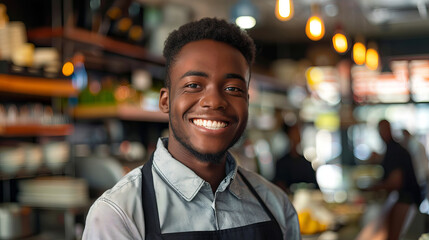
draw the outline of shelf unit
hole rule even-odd
[[[78,92],[73,86],[71,81],[66,79],[51,79],[47,78],[23,76],[6,74],[0,74],[0,92],[40,96],[59,97],[77,96]],[[14,124],[12,125],[8,125],[0,126],[0,137],[7,137],[32,136],[63,136],[70,135],[73,131],[73,125],[69,124],[44,125],[42,124]]]
[[[46,125],[39,124],[22,124],[18,125],[12,125],[0,126],[0,137],[9,137],[30,136],[65,136],[70,135],[73,131],[73,125],[71,124]]]
[[[164,78],[164,72],[165,61],[163,57],[151,54],[146,48],[83,29],[67,25],[56,28],[46,27],[28,30],[26,38],[37,46],[55,47],[59,51],[63,61],[68,61],[77,51],[85,56],[85,68],[89,74],[99,74],[105,72],[112,75],[123,75],[131,73],[134,69],[144,69],[151,73],[155,80],[160,80]],[[19,136],[66,136],[80,130],[80,125],[87,124],[85,120],[97,119],[103,121],[113,118],[128,121],[124,125],[140,126],[152,130],[154,125],[165,125],[168,121],[168,115],[157,111],[147,111],[138,106],[120,105],[101,106],[97,105],[91,106],[78,106],[73,108],[69,106],[66,112],[61,111],[73,120],[70,124],[46,126],[42,125],[11,125],[0,127],[0,137]],[[70,81],[61,82],[56,79],[36,79],[19,76],[19,86],[3,88],[3,85],[10,85],[11,78],[8,74],[4,79],[0,78],[0,92],[6,92],[14,94],[23,94],[31,96],[60,97],[77,97],[80,93],[74,89]],[[41,175],[50,175],[55,173],[44,167],[33,174],[22,169],[16,175],[9,177],[0,175],[0,180],[16,179],[29,178]],[[72,239],[76,238],[74,231],[75,217],[67,210],[64,215],[65,239]],[[53,12],[67,21],[66,14],[62,13],[63,9],[59,8],[55,12],[53,7]],[[86,214],[87,208],[79,213]],[[101,122],[90,123],[98,126]],[[74,10],[68,8],[67,12]],[[74,161],[73,156],[69,161]],[[76,144],[72,140],[70,144]],[[33,79],[37,82],[32,84]],[[44,87],[38,89],[39,85]]]
[[[79,119],[89,119],[112,118],[117,118],[123,120],[137,121],[150,122],[168,122],[168,114],[157,111],[149,111],[145,110],[138,106],[126,105],[108,105],[104,106],[96,105],[92,106],[88,105],[86,106],[78,106],[72,109],[71,114],[74,118]]]
[[[23,167],[14,174],[11,175],[9,174],[0,173],[0,181],[4,180],[19,179],[26,179],[31,178],[37,176],[37,177],[50,176],[53,174],[53,171],[49,169],[49,168],[45,166],[41,166],[37,171],[30,171],[30,172]]]
[[[12,93],[33,95],[42,96],[65,97],[71,96],[75,96],[79,93],[73,86],[71,81],[66,79],[53,79],[37,77],[22,76],[16,75],[4,74],[0,74],[0,92],[5,92]]]
[[[78,95],[78,91],[74,88],[71,80],[67,79],[51,78],[6,74],[0,74],[0,94],[3,93],[23,95],[49,97],[72,97]],[[10,124],[4,125],[0,125],[0,138],[16,138],[27,137],[31,138],[36,137],[64,137],[72,134],[74,130],[74,126],[71,124],[57,124],[49,125],[37,123],[29,123],[27,124],[19,123]],[[28,178],[39,176],[48,176],[54,174],[56,174],[45,166],[41,166],[37,171],[28,172],[24,167],[14,174],[10,174],[0,173],[0,181],[5,181]]]
[[[149,63],[153,63],[161,66],[165,65],[165,59],[162,57],[153,55],[147,51],[147,49],[140,46],[121,41],[84,29],[73,27],[59,27],[55,28],[43,27],[27,31],[27,36],[30,41],[41,42],[55,38],[62,38],[76,42],[83,43],[107,51],[117,54],[141,60]]]

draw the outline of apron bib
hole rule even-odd
[[[152,170],[153,154],[150,159],[142,168],[142,203],[144,213],[146,240],[218,240],[265,240],[282,240],[283,238],[281,230],[278,223],[271,212],[254,189],[241,172],[237,171],[249,189],[256,198],[270,218],[270,221],[261,222],[245,226],[234,228],[210,231],[195,231],[171,233],[162,234],[160,229],[159,218],[156,199],[153,182]]]

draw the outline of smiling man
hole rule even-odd
[[[168,138],[160,139],[151,158],[143,167],[135,169],[118,182],[113,188],[107,191],[93,204],[88,215],[83,239],[281,239],[295,240],[301,238],[296,212],[284,192],[258,175],[239,167],[233,157],[228,153],[228,149],[235,144],[245,130],[248,116],[250,69],[254,59],[255,47],[252,39],[238,27],[223,20],[206,18],[186,25],[171,33],[165,44],[164,53],[166,60],[167,76],[164,87],[160,93],[160,110],[169,114],[170,133]]]

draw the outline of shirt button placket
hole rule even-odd
[[[214,218],[216,222],[215,221],[216,226],[216,230],[220,230],[219,227],[218,219],[217,214],[216,205],[216,201],[218,192],[215,192],[214,198],[212,203],[211,206],[213,210],[214,214]]]

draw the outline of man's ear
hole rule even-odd
[[[169,113],[169,92],[167,88],[162,88],[160,91],[159,106],[160,110],[164,113]]]

